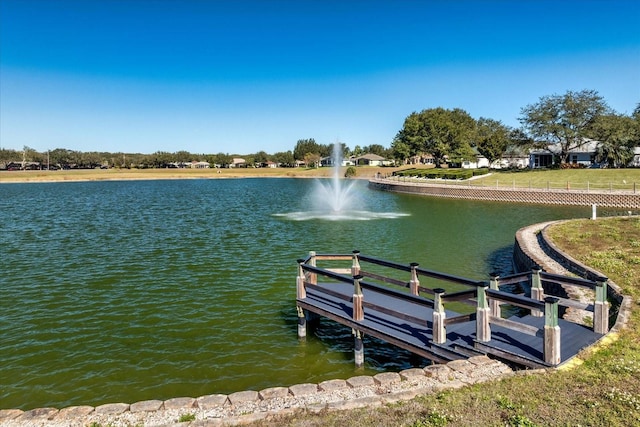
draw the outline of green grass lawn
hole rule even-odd
[[[568,169],[546,170],[526,170],[506,171],[492,170],[490,174],[476,177],[472,180],[458,181],[439,180],[439,182],[454,185],[461,185],[484,186],[506,188],[541,188],[583,190],[611,190],[640,191],[640,169]],[[414,181],[424,181],[424,179],[414,179]]]
[[[514,186],[518,188],[526,188],[530,186],[534,188],[567,188],[579,190],[594,189],[633,190],[635,185],[640,192],[640,169],[566,169],[564,170],[530,170],[514,172],[494,172],[489,176],[483,176],[474,181],[474,184],[490,185],[490,187],[497,184],[502,187]]]
[[[623,293],[633,298],[633,312],[627,327],[608,343],[583,352],[580,357],[584,362],[570,369],[563,369],[541,374],[518,376],[421,397],[403,403],[376,408],[314,414],[301,411],[293,415],[259,422],[260,426],[333,426],[356,425],[361,427],[394,426],[422,427],[435,426],[640,426],[640,420],[640,286],[640,218],[606,218],[598,220],[577,220],[554,226],[550,233],[554,243],[577,259],[599,270],[622,288]]]

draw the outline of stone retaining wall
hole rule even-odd
[[[448,184],[440,184],[429,182],[420,183],[416,182],[404,182],[393,179],[378,179],[369,180],[369,187],[380,190],[425,195],[450,198],[525,203],[588,206],[594,205],[605,207],[636,209],[640,209],[640,195],[633,192],[603,192],[570,190],[518,189],[480,187]]]
[[[337,410],[376,406],[411,399],[417,396],[491,380],[515,374],[507,365],[484,356],[476,356],[465,360],[455,360],[444,365],[438,364],[405,370],[398,373],[392,372],[381,373],[374,376],[356,376],[346,380],[338,379],[325,381],[318,384],[299,384],[288,387],[274,387],[259,391],[241,391],[227,395],[217,394],[198,397],[183,397],[166,400],[149,400],[131,404],[115,403],[96,406],[75,406],[62,409],[42,408],[26,411],[14,409],[0,411],[0,427],[23,427],[36,425],[46,427],[102,425],[115,427],[140,425],[149,426],[165,426],[177,424],[182,416],[189,415],[194,418],[191,425],[206,426],[236,425],[260,420],[272,415],[288,413],[301,409],[310,411]]]
[[[563,252],[555,246],[548,236],[548,228],[553,225],[568,221],[566,220],[561,220],[548,223],[537,236],[538,243],[545,253],[548,256],[572,273],[580,277],[593,280],[604,275],[596,270],[582,263]],[[610,332],[615,332],[624,327],[631,315],[632,301],[631,297],[623,294],[619,286],[609,279],[607,285],[608,298],[616,303],[612,314],[615,314],[615,309],[618,309],[614,326],[610,328]],[[524,240],[523,233],[523,228],[516,233],[514,248],[514,265],[518,271],[525,271],[530,270],[535,265],[540,265],[545,271],[544,261],[526,249],[527,246]]]

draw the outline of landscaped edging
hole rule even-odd
[[[576,260],[556,247],[548,236],[548,228],[554,225],[563,223],[572,220],[560,220],[545,223],[537,237],[538,244],[544,250],[545,254],[570,272],[580,277],[593,280],[606,275]],[[616,318],[615,324],[610,328],[610,332],[617,332],[626,325],[630,317],[631,313],[632,300],[630,296],[623,294],[621,288],[611,280],[607,280],[607,290],[608,298],[614,301],[618,304],[618,312]],[[524,230],[530,227],[525,227],[516,233],[514,248],[514,263],[517,269],[521,271],[531,270],[534,265],[539,265],[545,270],[545,261],[526,249],[527,245],[523,236]]]
[[[301,410],[316,412],[322,410],[340,410],[376,406],[412,399],[416,396],[488,381],[515,374],[513,370],[503,363],[484,356],[476,356],[468,359],[404,370],[398,373],[386,372],[371,376],[356,376],[345,380],[337,379],[316,383],[299,384],[288,387],[273,387],[258,391],[246,390],[227,395],[221,394],[208,395],[196,398],[184,397],[165,400],[151,400],[134,403],[115,403],[96,406],[75,406],[62,409],[50,408],[41,408],[25,411],[16,409],[0,410],[0,426],[8,427],[45,426],[86,426],[91,424],[116,427],[140,425],[166,426],[178,423],[181,418],[188,415],[194,420],[180,425],[207,426],[236,425],[260,420],[270,416]]]
[[[628,191],[618,191],[614,192],[546,189],[516,189],[469,186],[453,184],[440,184],[436,182],[404,182],[390,179],[376,178],[369,180],[369,187],[379,190],[450,198],[523,203],[544,204],[590,206],[595,205],[605,207],[636,209],[640,209],[640,194]]]

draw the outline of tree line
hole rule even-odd
[[[593,140],[599,142],[595,160],[613,167],[625,167],[634,157],[634,147],[640,146],[640,102],[631,115],[620,114],[614,111],[596,91],[585,90],[577,92],[569,91],[562,95],[543,96],[535,103],[522,108],[519,120],[521,128],[514,128],[504,125],[501,121],[482,117],[476,120],[462,109],[433,108],[411,113],[405,120],[402,128],[393,139],[391,150],[395,159],[402,162],[414,156],[432,155],[435,165],[439,166],[446,162],[460,163],[465,160],[475,160],[474,148],[491,163],[499,159],[510,149],[532,149],[547,150],[556,156],[557,163],[561,166],[569,164],[570,153]]]
[[[269,154],[264,151],[247,154],[231,154],[227,153],[209,154],[199,154],[186,151],[168,152],[159,151],[152,154],[133,153],[87,152],[77,151],[60,148],[41,152],[26,146],[22,150],[6,149],[0,149],[0,169],[11,163],[32,164],[38,168],[57,168],[68,169],[72,168],[91,169],[100,167],[147,168],[165,168],[188,164],[194,161],[207,161],[210,165],[225,168],[232,164],[234,158],[241,158],[245,160],[245,165],[252,167],[259,167],[269,162],[277,163],[281,167],[296,167],[296,161],[301,161],[310,166],[318,166],[321,159],[332,155],[333,144],[320,144],[311,138],[298,140],[293,150]],[[357,156],[368,153],[377,154],[386,158],[390,156],[390,150],[378,144],[363,147],[357,146],[352,150],[342,142],[342,155],[346,157]]]
[[[388,148],[378,144],[350,149],[346,144],[340,143],[343,158],[371,153],[404,164],[414,157],[428,155],[432,157],[437,167],[445,163],[458,163],[475,160],[476,150],[492,164],[510,150],[549,149],[556,148],[553,152],[559,165],[568,164],[571,151],[579,148],[591,140],[599,141],[597,160],[612,167],[625,166],[634,156],[633,148],[640,145],[640,102],[630,116],[615,112],[595,90],[585,90],[577,92],[569,91],[562,95],[543,96],[535,103],[522,107],[519,121],[522,127],[512,128],[495,119],[482,117],[476,120],[463,109],[431,108],[409,114]],[[318,166],[321,159],[332,154],[333,144],[321,144],[310,138],[298,140],[292,150],[270,154],[263,151],[247,154],[198,154],[185,151],[169,152],[158,151],[152,154],[96,152],[83,152],[59,148],[43,152],[25,146],[22,150],[0,149],[0,167],[11,162],[32,162],[42,167],[79,168],[112,167],[164,168],[196,161],[204,161],[219,167],[228,167],[236,156],[243,158],[246,166],[260,166],[272,161],[283,167],[292,167],[302,161],[308,166]]]

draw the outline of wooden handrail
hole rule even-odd
[[[371,283],[360,281],[360,286],[364,289],[370,289],[380,293],[407,300],[426,307],[433,308],[433,301],[424,297],[416,296],[389,288]],[[301,268],[305,271],[330,278],[345,283],[353,284],[353,277],[337,273],[318,267],[302,264]],[[314,285],[310,282],[305,282],[305,285]]]
[[[387,283],[406,288],[410,287],[409,286],[409,282],[395,279],[380,275],[375,273],[360,270],[361,275]]]
[[[595,281],[574,277],[564,276],[550,273],[542,272],[541,271],[540,275],[542,279],[543,283],[553,283],[562,285],[565,284],[583,287],[593,289],[597,286]],[[602,278],[604,282],[608,279]]]
[[[528,309],[535,309],[539,310],[544,311],[545,303],[534,299],[514,294],[510,294],[502,291],[498,291],[491,289],[487,289],[486,292],[489,297],[503,302],[507,302],[513,305]]]
[[[411,267],[408,265],[385,260],[364,255],[360,254],[359,253],[358,257],[360,261],[362,261],[395,269],[405,271],[411,271]]]

